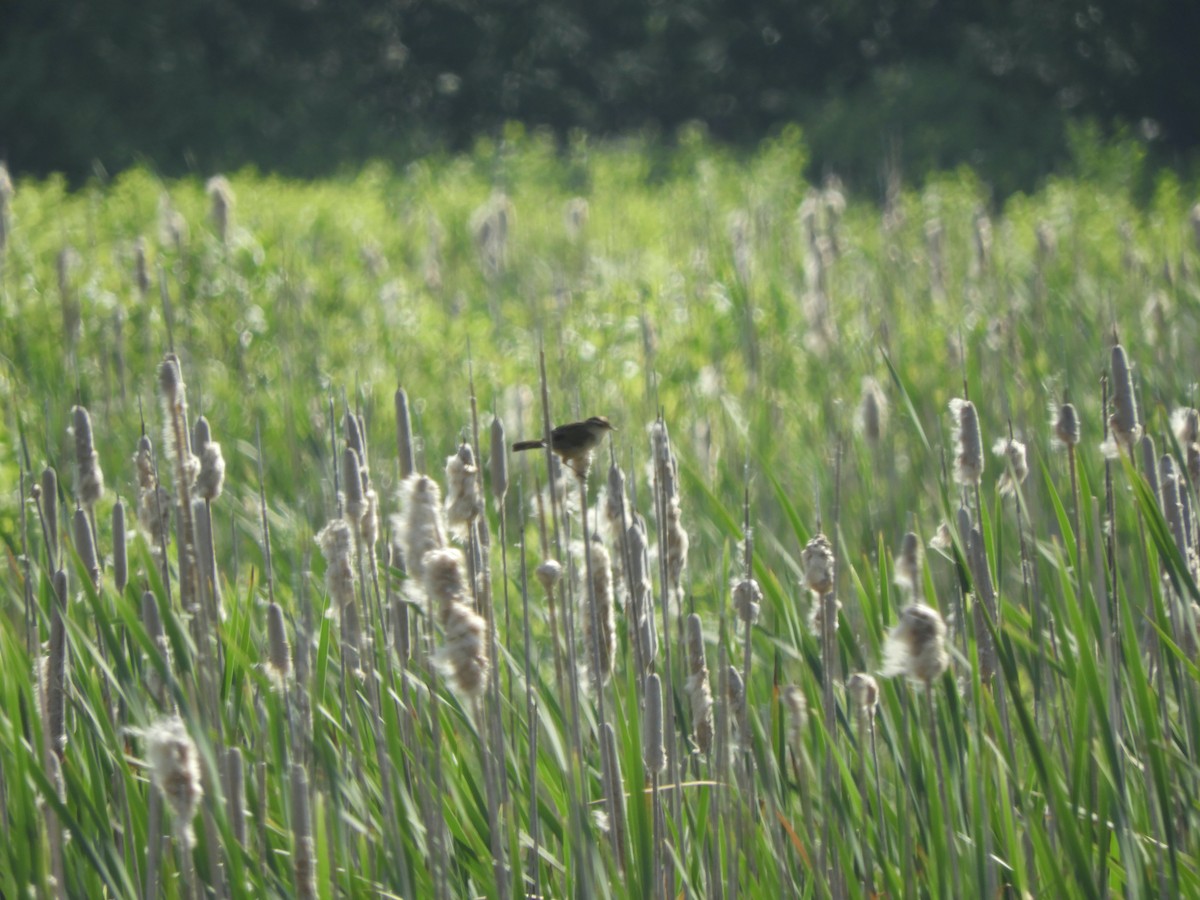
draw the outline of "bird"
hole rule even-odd
[[[550,449],[577,473],[586,472],[592,451],[599,445],[608,432],[617,430],[605,416],[592,416],[586,420],[560,425],[550,431]],[[545,439],[518,441],[512,444],[512,451],[517,452],[546,447]]]

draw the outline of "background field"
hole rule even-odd
[[[223,237],[204,184],[136,171],[71,192],[61,180],[19,181],[6,204],[0,292],[3,422],[0,438],[0,532],[7,548],[0,601],[0,894],[50,893],[56,868],[65,896],[136,896],[149,880],[170,897],[211,889],[234,896],[303,895],[304,819],[310,820],[318,895],[491,896],[1183,896],[1200,894],[1196,833],[1200,712],[1190,632],[1195,559],[1178,548],[1137,463],[1103,456],[1105,378],[1115,336],[1129,353],[1144,431],[1187,472],[1189,447],[1169,427],[1171,410],[1195,404],[1200,272],[1194,186],[1144,171],[1137,146],[1076,139],[1076,175],[991,209],[988,189],[968,171],[930,177],[919,191],[891,182],[883,210],[802,180],[808,153],[794,130],[741,157],[687,133],[669,156],[635,142],[559,147],[516,128],[466,154],[306,184],[246,172],[229,178],[236,201]],[[493,414],[511,439],[542,434],[538,350],[544,346],[552,422],[605,413],[618,427],[611,450],[649,532],[669,760],[662,773],[645,768],[645,690],[618,589],[616,664],[601,699],[570,665],[557,683],[547,601],[531,570],[551,555],[567,565],[557,615],[590,616],[583,557],[543,544],[535,496],[548,480],[542,455],[512,456],[504,511],[486,494],[487,564],[500,652],[498,692],[477,705],[428,665],[425,641],[443,643],[442,624],[396,597],[422,598],[388,548],[399,485],[393,393],[403,385],[412,408],[418,467],[446,487],[445,464],[465,436],[487,467]],[[224,493],[211,504],[217,576],[228,618],[206,630],[180,608],[175,534],[165,583],[146,535],[135,528],[136,449],[143,419],[166,487],[176,496],[156,369],[170,346],[179,356],[191,417],[204,413],[227,463]],[[863,718],[842,685],[852,672],[879,670],[885,635],[910,597],[893,583],[894,554],[908,530],[926,544],[949,521],[956,543],[927,553],[921,591],[950,620],[951,669],[928,690],[898,677],[881,682],[878,715]],[[363,547],[357,600],[368,638],[357,677],[331,606],[317,533],[338,511],[345,409],[359,411],[384,523],[374,553]],[[48,464],[58,469],[65,559],[66,741],[57,793],[35,668],[57,617],[47,545],[30,490]],[[190,853],[145,772],[146,727],[177,709],[198,749],[205,786]],[[681,519],[690,546],[678,598],[662,583],[649,425],[661,414],[678,461]],[[104,569],[96,586],[77,557],[71,524],[79,492],[70,426],[74,403],[88,407],[107,490],[91,512]],[[812,624],[801,549],[821,529],[834,542],[840,626],[827,642]],[[955,484],[949,400],[966,392],[977,407],[988,461],[979,492]],[[696,746],[682,616],[699,614],[716,712],[712,752]],[[953,614],[980,608],[955,519],[962,504],[981,534],[996,616]],[[763,591],[761,616],[748,632],[731,607],[731,584],[743,578],[744,516],[753,528],[753,572]],[[1030,472],[1017,503],[996,490],[1004,465],[989,449],[1010,432],[1028,444]],[[295,665],[283,687],[266,672],[268,601],[281,606]],[[1075,481],[1046,412],[1069,398],[1083,423]],[[129,587],[114,589],[111,510],[119,496],[129,511]],[[890,411],[877,440],[856,423],[865,376],[879,383]],[[729,665],[746,679],[743,740],[733,739]],[[589,525],[603,515],[607,445],[589,479]],[[168,654],[146,636],[142,593],[151,593],[166,627]],[[413,624],[411,655],[397,653],[393,630],[401,607]],[[228,779],[232,747],[240,748],[244,804]],[[796,684],[810,712],[801,723],[782,698]],[[995,637],[1000,666],[980,676],[979,653]],[[144,239],[149,290],[137,285],[137,240]],[[601,750],[605,721],[613,726],[616,767]],[[560,647],[587,658],[581,626]],[[565,536],[583,533],[578,507],[560,524]],[[270,532],[269,571],[260,516],[260,483]]]

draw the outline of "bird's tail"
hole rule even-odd
[[[513,452],[518,452],[533,449],[541,448],[545,446],[544,440],[528,440],[515,442],[512,446]]]

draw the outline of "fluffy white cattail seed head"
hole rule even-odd
[[[447,486],[446,507],[446,518],[452,532],[460,539],[466,540],[474,521],[482,514],[484,506],[478,468],[475,463],[474,453],[470,444],[463,442],[455,454],[447,458],[446,467]]]
[[[138,733],[146,742],[146,762],[149,766],[152,779],[181,827],[183,839],[189,848],[195,843],[191,825],[203,795],[203,791],[198,751],[180,718],[175,716],[156,722]]]
[[[451,606],[467,602],[467,587],[464,558],[461,552],[455,548],[443,548],[428,552],[424,560],[422,568],[426,595],[443,620]]]
[[[316,540],[327,562],[325,580],[328,593],[334,602],[331,608],[331,614],[340,615],[355,603],[355,569],[353,561],[354,538],[350,527],[344,518],[336,518],[329,521],[316,536]]]
[[[561,579],[564,570],[560,562],[551,559],[541,563],[535,570],[535,576],[547,594],[553,594],[556,586]]]
[[[1171,411],[1170,422],[1173,433],[1181,446],[1186,447],[1191,444],[1200,442],[1200,411],[1194,408],[1182,407]]]
[[[1010,495],[1015,493],[1018,486],[1025,480],[1029,472],[1025,444],[1014,439],[1000,439],[993,445],[993,453],[1004,460],[1005,469],[1000,478],[999,485],[1001,493],[1005,495]]]
[[[437,661],[459,692],[474,698],[481,697],[487,685],[489,669],[485,621],[467,603],[454,603],[447,610],[443,620],[445,642],[438,653]]]
[[[701,753],[707,754],[711,752],[713,735],[713,704],[700,617],[693,613],[686,619],[686,635],[688,655],[688,672],[685,687],[690,702],[694,740]]]
[[[209,502],[213,502],[219,498],[222,492],[225,475],[225,464],[220,443],[210,440],[204,446],[199,457],[199,471],[196,482],[196,490],[199,497]]]
[[[581,569],[590,568],[590,586],[585,596],[589,605],[583,612],[587,657],[591,662],[594,685],[606,683],[611,676],[616,652],[616,638],[610,555],[597,534],[587,545],[588,556],[587,565],[580,564]]]
[[[806,544],[801,554],[801,565],[805,574],[806,587],[820,598],[834,589],[835,559],[830,541],[824,534],[819,533]]]
[[[977,412],[973,402],[959,398],[955,398],[950,401],[953,440],[955,444],[955,455],[954,478],[956,482],[965,486],[977,486],[981,479],[984,466],[984,456]]]
[[[854,673],[847,682],[847,689],[855,708],[869,716],[874,715],[878,702],[878,685],[876,681],[871,675],[864,673]]]
[[[949,656],[945,646],[946,626],[941,614],[934,608],[921,604],[913,604],[902,610],[899,620],[889,634],[884,647],[884,658],[881,673],[884,677],[904,675],[915,681],[929,684],[941,676],[949,665]]]
[[[415,474],[401,482],[399,499],[401,510],[393,525],[403,549],[403,555],[410,574],[419,584],[423,577],[425,555],[446,545],[445,527],[443,523],[440,489],[435,481],[427,476]]]

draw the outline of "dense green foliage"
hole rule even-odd
[[[802,123],[812,140],[815,173],[836,170],[859,193],[874,192],[885,164],[897,165],[908,176],[969,162],[1003,195],[1032,186],[1067,157],[1066,122],[1081,118],[1153,132],[1164,157],[1174,163],[1200,143],[1200,58],[1194,51],[1200,7],[1163,0],[1052,1],[786,4],[724,0],[672,0],[665,2],[526,0],[276,0],[251,4],[220,0],[129,0],[101,5],[59,0],[10,0],[0,6],[0,155],[17,171],[41,175],[62,171],[77,183],[99,167],[112,173],[144,161],[166,176],[252,165],[292,175],[326,174],[376,158],[402,162],[435,145],[463,149],[481,132],[497,134],[506,120],[553,129],[561,138],[577,128],[598,136],[644,131],[672,137],[681,125],[700,121],[719,139],[749,147],[785,123]]]
[[[1193,187],[1161,175],[1143,205],[1133,198],[1145,179],[1135,147],[1078,146],[1080,175],[988,211],[986,187],[969,171],[931,176],[919,190],[893,184],[885,210],[803,182],[808,152],[790,130],[743,161],[689,133],[670,157],[633,143],[559,148],[515,129],[462,155],[309,184],[242,173],[223,238],[203,184],[133,171],[72,193],[61,179],[19,181],[7,204],[0,274],[0,532],[6,548],[0,599],[0,895],[49,889],[60,835],[66,896],[136,896],[161,846],[157,878],[168,897],[223,880],[232,896],[297,895],[298,796],[309,799],[319,896],[733,896],[998,896],[1187,896],[1199,893],[1200,700],[1191,616],[1197,570],[1136,465],[1100,454],[1113,333],[1132,359],[1141,423],[1187,477],[1179,486],[1197,509],[1188,435],[1175,439],[1168,414],[1196,402],[1193,365],[1200,351],[1200,259]],[[542,433],[538,349],[544,345],[553,422],[603,412],[619,427],[611,446],[653,544],[667,546],[645,429],[661,411],[678,461],[681,521],[691,540],[677,605],[654,552],[652,566],[669,764],[660,774],[644,766],[646,694],[622,601],[612,679],[598,695],[572,667],[557,676],[555,647],[587,659],[579,617],[587,614],[584,560],[553,543],[584,528],[577,505],[556,528],[535,498],[547,479],[540,454],[511,455],[503,526],[494,496],[486,494],[487,567],[501,651],[495,692],[475,703],[428,664],[425,647],[446,641],[447,620],[412,608],[412,658],[396,652],[393,593],[421,598],[416,578],[405,587],[389,521],[357,560],[358,605],[369,641],[355,652],[314,534],[346,508],[344,409],[361,410],[372,482],[386,517],[399,509],[395,387],[407,389],[421,468],[447,488],[443,462],[474,429],[488,487],[493,412],[513,439]],[[203,412],[225,453],[225,492],[211,504],[217,576],[227,616],[218,623],[181,607],[180,517],[164,565],[135,518],[139,478],[133,458],[144,418],[164,487],[180,493],[158,368],[169,346],[178,354],[192,418]],[[912,592],[893,583],[902,535],[914,530],[925,545],[947,521],[953,541],[919,567],[919,592],[950,620],[951,669],[929,685],[881,678],[877,715],[861,718],[844,684],[853,672],[880,672],[886,636]],[[205,784],[191,851],[144,769],[152,723],[176,710],[197,747]],[[93,584],[71,523],[82,493],[69,427],[76,402],[88,408],[107,489],[91,510],[103,568]],[[696,745],[682,618],[699,614],[716,710],[713,752]],[[60,795],[39,687],[56,620],[65,631],[66,707]],[[802,550],[820,529],[833,541],[839,629],[815,630]],[[987,457],[980,490],[960,487],[948,403],[966,390],[978,410]],[[69,602],[54,601],[51,552],[32,487],[48,464],[58,469]],[[747,515],[762,616],[748,629],[731,606],[731,582],[742,580]],[[1014,498],[997,489],[1006,465],[989,448],[1012,431],[1028,445],[1029,475]],[[1046,410],[1070,396],[1083,426],[1074,468],[1053,441]],[[267,670],[270,600],[280,604],[295,668],[280,684]],[[110,515],[117,496],[129,509],[129,588],[116,591]],[[864,376],[877,380],[890,412],[876,437],[856,423]],[[534,568],[550,555],[563,561],[557,640]],[[245,769],[245,836],[220,774],[235,746]],[[589,526],[605,515],[606,446],[588,481]],[[729,665],[745,676],[746,720],[733,740]],[[601,738],[610,722],[626,801],[621,816]],[[960,564],[971,538],[957,528],[960,506],[977,530],[983,569]],[[787,685],[797,685],[810,711],[795,732]],[[152,641],[143,593],[163,618],[166,643]],[[143,237],[149,283],[138,287],[137,240]]]

